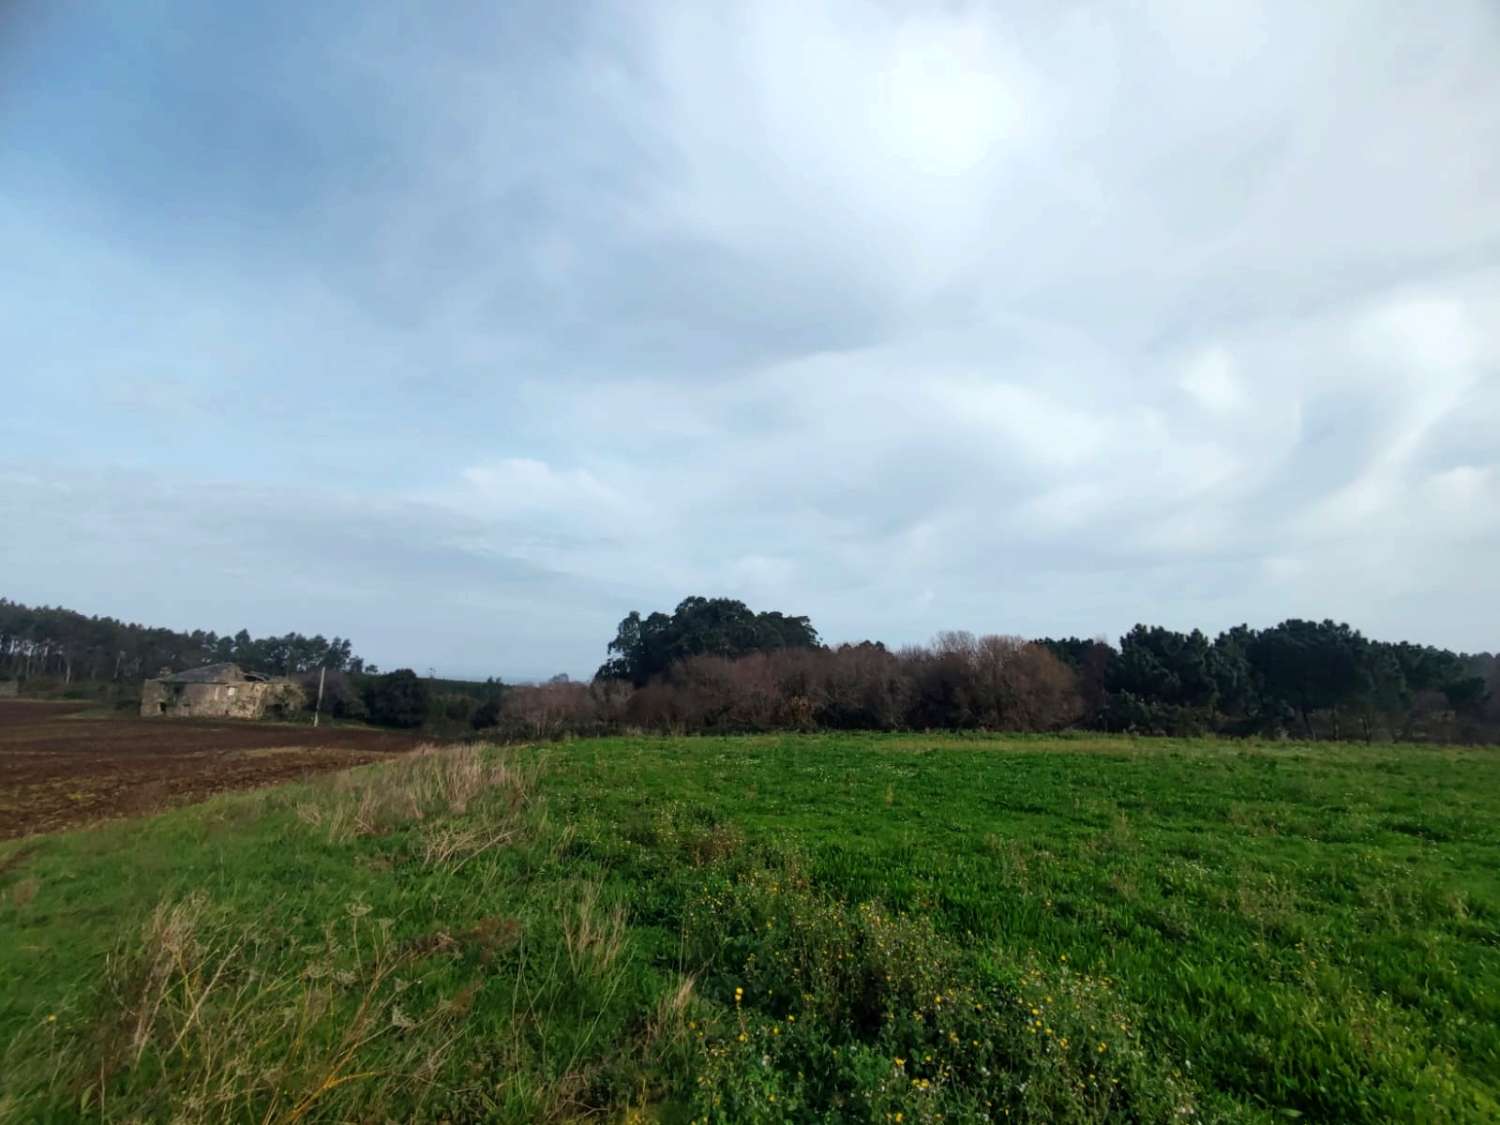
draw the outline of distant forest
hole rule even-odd
[[[179,670],[211,663],[234,662],[249,670],[275,675],[293,675],[320,669],[371,673],[378,671],[353,654],[350,640],[292,633],[277,637],[254,638],[244,629],[232,635],[199,630],[189,633],[125,622],[109,617],[90,616],[60,607],[31,607],[0,597],[0,678],[107,681],[138,680],[155,675],[165,668]]]
[[[631,613],[621,622],[592,683],[573,682],[562,676],[540,685],[471,684],[418,677],[406,668],[385,675],[353,654],[348,639],[292,634],[270,638],[158,629],[0,599],[0,678],[134,682],[161,670],[229,660],[260,672],[304,677],[329,669],[325,707],[337,717],[442,731],[477,730],[500,738],[544,738],[638,730],[716,733],[810,729],[1059,731],[1073,729],[1160,735],[1209,734],[1330,739],[1500,742],[1500,658],[1491,653],[1464,654],[1430,646],[1373,640],[1346,624],[1292,619],[1259,630],[1242,624],[1215,636],[1138,624],[1118,641],[941,633],[929,644],[890,649],[877,641],[826,646],[807,617],[753,610],[734,599],[689,597],[670,612]]]

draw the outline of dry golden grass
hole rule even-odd
[[[39,879],[29,876],[20,880],[10,889],[9,896],[12,905],[17,909],[21,909],[29,905],[35,898],[40,886]]]
[[[96,1062],[69,1079],[82,1088],[80,1103],[85,1110],[108,1118],[105,1092],[120,1069],[149,1066],[172,1075],[174,1121],[218,1120],[236,1116],[236,1107],[260,1105],[262,1122],[296,1122],[308,1116],[332,1091],[361,1082],[383,1089],[420,1087],[435,1074],[453,1037],[447,1030],[463,1013],[449,1001],[418,1012],[402,1004],[407,984],[399,975],[416,956],[391,941],[389,920],[368,920],[369,908],[358,902],[346,903],[343,921],[329,924],[321,947],[277,962],[269,960],[254,931],[236,927],[214,915],[205,896],[161,901],[138,933],[123,940],[106,965],[106,988],[115,1017],[103,1025]],[[377,1067],[362,1061],[379,1056]]]
[[[604,906],[601,901],[601,889],[597,883],[590,882],[582,885],[572,907],[563,917],[563,938],[570,966],[575,976],[590,973],[603,974],[613,967],[624,947],[627,919],[623,905]]]
[[[490,808],[489,828],[470,828],[449,823],[428,842],[428,858],[435,861],[471,856],[505,841],[509,829],[493,830],[496,812],[518,813],[528,802],[535,788],[536,770],[516,766],[512,757],[471,745],[448,747],[427,745],[377,769],[350,770],[336,775],[316,798],[299,802],[294,809],[299,819],[312,827],[325,829],[330,843],[341,843],[355,836],[379,836],[414,822],[462,818],[480,796],[501,796],[502,808]]]

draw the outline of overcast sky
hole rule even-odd
[[[1138,620],[1187,628],[1331,615],[1383,638],[1500,649],[1500,7],[1491,1],[1285,3],[680,3],[108,3],[7,5],[0,46],[0,594],[177,627],[348,634],[369,659],[465,675],[590,674],[620,617],[704,593],[811,616],[827,640],[925,641],[937,629],[1115,636]]]

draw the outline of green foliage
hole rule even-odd
[[[1213,711],[1207,709],[1179,705],[1121,690],[1112,694],[1102,715],[1102,725],[1109,730],[1147,735],[1178,737],[1198,736],[1210,732],[1215,724]]]
[[[493,729],[499,725],[502,717],[502,708],[501,699],[498,693],[479,704],[474,710],[470,717],[470,723],[474,730]]]
[[[854,1116],[849,1090],[871,1094],[915,1048],[880,1036],[898,1034],[879,1013],[897,1010],[868,959],[862,908],[897,924],[901,964],[935,966],[934,994],[975,990],[1058,1002],[1062,965],[1085,990],[1083,1027],[1105,1028],[1104,1011],[1122,1016],[1129,1039],[1107,1046],[1132,1058],[1119,1103],[1093,1117],[1075,1107],[1072,1071],[1024,1054],[1011,1075],[1041,1100],[1018,1110],[998,1082],[978,1098],[1013,1108],[995,1120],[1179,1120],[1150,1107],[1193,1104],[1204,1120],[1467,1121],[1496,1114],[1500,970],[1486,954],[1499,917],[1500,759],[1495,752],[1220,743],[924,735],[576,744],[561,765],[586,785],[570,809],[582,815],[577,854],[610,865],[635,889],[642,923],[664,930],[720,1016],[704,1039],[724,1052],[696,1071],[735,1117],[773,1092],[831,1120]],[[807,1043],[782,1057],[766,1050],[762,1016],[785,1028],[788,1013],[828,1045],[817,1082]],[[977,1088],[966,1079],[937,1102],[949,1120],[976,1119],[957,1105]],[[740,986],[749,1043],[728,1017]],[[993,1044],[1032,1033],[991,1027]]]
[[[375,671],[352,652],[352,642],[341,637],[305,636],[296,632],[256,639],[243,629],[231,636],[200,630],[185,632],[128,623],[109,617],[89,616],[59,607],[30,607],[0,597],[0,671],[30,679],[51,676],[66,680],[138,680],[168,668],[179,671],[204,664],[234,662],[249,670],[275,675],[291,675],[323,668],[336,671]]]
[[[368,710],[361,685],[354,676],[344,672],[333,672],[322,677],[322,712],[340,719],[359,721],[368,719]],[[301,681],[308,708],[316,706],[319,694],[320,678],[317,674],[308,674]]]
[[[1477,711],[1488,699],[1489,693],[1485,680],[1477,676],[1465,676],[1445,684],[1442,690],[1450,706],[1457,712],[1466,713]]]
[[[277,1120],[343,1120],[980,1121],[1482,1122],[1500,1115],[1500,831],[1500,754],[1493,750],[977,736],[840,736],[575,741],[565,753],[442,751],[275,792],[236,795],[154,818],[0,846],[0,1121]]]
[[[1137,624],[1121,641],[1120,658],[1115,670],[1113,688],[1170,707],[1211,711],[1217,698],[1217,652],[1203,633],[1197,630],[1185,634],[1162,628]]]
[[[365,690],[365,700],[370,720],[378,724],[399,728],[418,728],[428,719],[429,703],[429,686],[410,669],[399,669],[369,681]]]
[[[924,918],[891,913],[873,901],[850,905],[816,889],[795,857],[707,881],[685,911],[684,950],[689,963],[704,964],[706,988],[718,996],[724,1018],[705,1026],[703,1066],[693,1098],[694,1115],[711,1122],[774,1121],[805,1117],[850,1121],[1031,1120],[1170,1120],[1195,1114],[1193,1094],[1140,1042],[1138,1016],[1108,982],[1077,973],[1063,956],[1057,965],[976,963]]]
[[[620,623],[615,639],[607,646],[610,657],[597,673],[598,678],[628,680],[640,686],[684,659],[700,654],[732,658],[754,653],[789,648],[816,648],[819,636],[807,617],[791,617],[778,612],[753,612],[742,602],[726,598],[693,597],[685,598],[671,615],[656,612],[644,619],[634,610]]]
[[[1500,738],[1500,707],[1495,706],[1495,689],[1500,686],[1500,660],[1489,654],[1465,656],[1421,646],[1371,641],[1346,624],[1291,619],[1261,631],[1242,624],[1221,634],[1210,644],[1204,635],[1137,625],[1123,638],[1118,657],[1104,661],[1092,656],[1092,668],[1108,667],[1103,706],[1086,708],[1097,726],[1114,731],[1189,736],[1216,730],[1223,733],[1283,733],[1292,728],[1309,737],[1372,739],[1378,735],[1473,741]],[[1068,662],[1084,683],[1087,642],[1072,639],[1041,642]]]
[[[1465,656],[1421,646],[1372,642],[1346,624],[1291,619],[1261,631],[1241,624],[1210,640],[1205,634],[1138,624],[1122,638],[1119,650],[1100,640],[976,636],[960,631],[939,634],[929,646],[909,646],[895,653],[873,643],[822,647],[806,619],[753,613],[740,602],[689,597],[672,614],[630,615],[621,623],[595,682],[641,689],[621,706],[595,707],[579,734],[628,727],[713,733],[822,729],[1056,730],[1074,726],[1136,734],[1194,737],[1208,732],[1335,739],[1394,737],[1440,742],[1500,740],[1500,659],[1486,653]]]
[[[1265,695],[1294,707],[1311,733],[1311,713],[1352,703],[1365,681],[1362,674],[1369,658],[1368,644],[1358,630],[1327,620],[1318,623],[1293,619],[1258,634],[1249,644],[1249,658],[1259,674]]]

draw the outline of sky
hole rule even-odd
[[[810,616],[827,641],[923,642],[939,630],[1115,637],[1138,621],[1211,631],[1297,616],[1346,620],[1375,637],[1500,650],[1500,9],[1490,0],[1289,3],[1099,2],[448,3],[21,3],[0,16],[0,595],[181,628],[341,634],[377,664],[510,679],[593,672],[620,618],[702,594]]]

